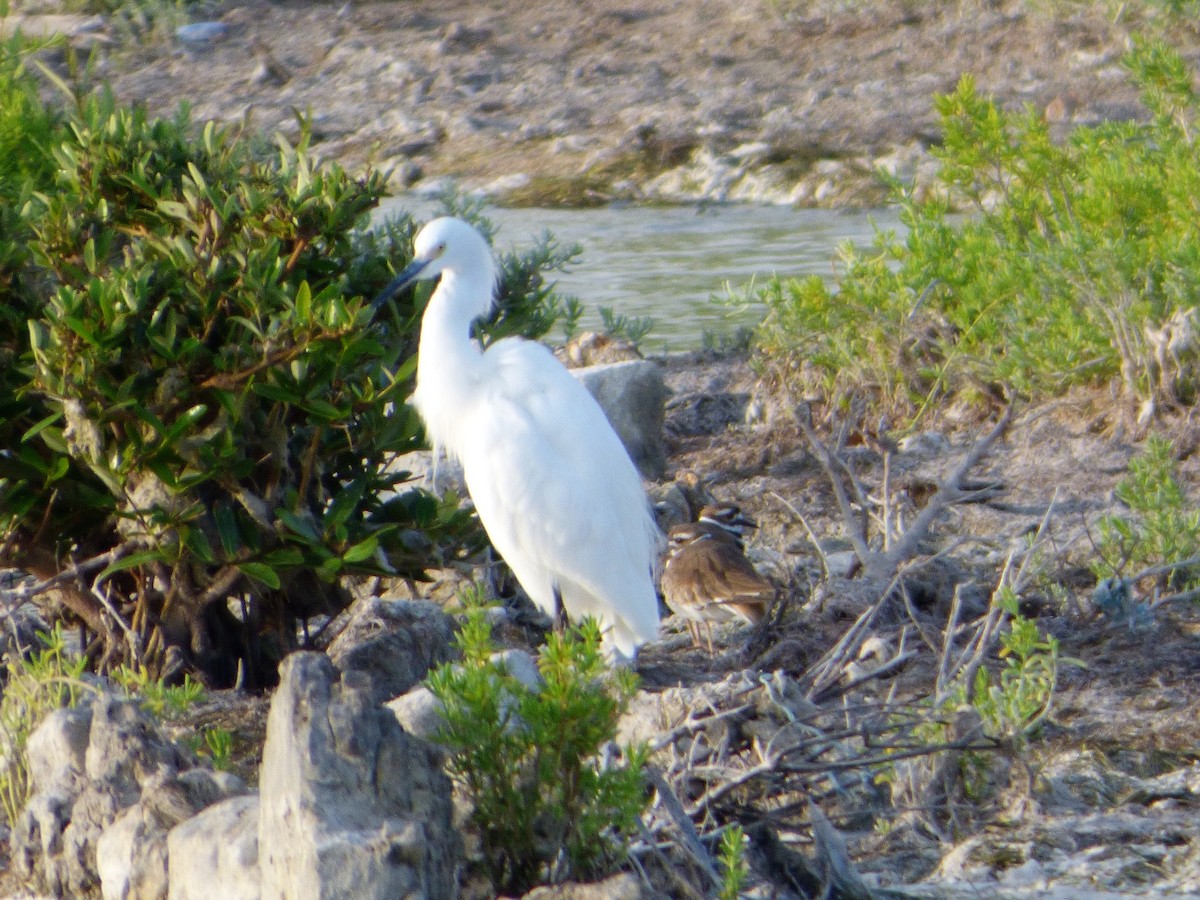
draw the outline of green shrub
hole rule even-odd
[[[836,397],[851,391],[870,394],[883,406],[914,416],[948,395],[981,402],[1009,392],[1036,398],[1119,376],[1130,399],[1192,400],[1197,393],[1194,372],[1186,365],[1165,373],[1146,332],[1194,308],[1200,279],[1200,224],[1193,199],[1200,194],[1200,159],[1193,139],[1198,101],[1179,55],[1160,44],[1138,42],[1124,62],[1155,117],[1149,124],[1115,123],[1076,129],[1064,144],[1052,141],[1048,124],[1036,111],[1006,112],[978,94],[972,79],[965,75],[954,93],[936,99],[943,131],[938,188],[931,199],[918,199],[902,185],[893,185],[907,235],[881,232],[870,251],[841,250],[843,273],[833,289],[817,279],[772,282],[760,290],[769,312],[756,338],[760,350],[789,379]],[[952,210],[963,204],[972,214],[964,219]]]
[[[740,825],[732,825],[722,832],[718,857],[721,864],[722,883],[718,893],[719,900],[739,900],[750,876],[750,869],[745,857],[745,833]]]
[[[628,670],[608,671],[601,653],[599,628],[590,619],[576,631],[550,635],[540,654],[539,668],[543,682],[538,690],[527,688],[494,659],[489,625],[482,604],[471,604],[459,640],[463,661],[441,667],[430,676],[429,685],[443,706],[444,726],[436,739],[450,750],[449,770],[465,788],[473,803],[472,822],[480,831],[485,860],[497,890],[520,893],[539,882],[597,875],[622,857],[625,839],[635,829],[647,800],[641,772],[646,756],[645,748],[624,748],[625,765],[600,764],[596,754],[615,737],[617,721],[636,690],[636,677]]]
[[[173,652],[210,687],[270,685],[278,659],[295,645],[298,622],[336,611],[349,602],[343,576],[394,575],[412,578],[480,546],[480,531],[452,493],[440,499],[405,485],[410,473],[388,468],[396,455],[424,446],[421,424],[409,405],[422,299],[406,293],[376,322],[367,302],[409,258],[416,224],[403,215],[378,231],[366,231],[367,215],[383,194],[386,179],[374,172],[354,179],[337,166],[312,163],[305,142],[264,147],[211,124],[193,128],[184,109],[174,120],[155,120],[101,92],[78,98],[55,142],[37,146],[53,165],[30,164],[23,190],[0,197],[0,220],[15,225],[0,234],[0,565],[54,579],[63,604],[94,636],[88,655],[105,670],[125,661],[157,676]],[[511,333],[541,334],[563,311],[539,274],[560,257],[542,247],[506,258],[501,325]]]
[[[1017,595],[1005,586],[995,601],[1004,606],[1009,615],[1009,630],[999,636],[1000,649],[998,655],[1006,664],[994,677],[984,665],[977,669],[969,700],[979,714],[986,734],[1020,747],[1033,735],[1048,715],[1057,681],[1058,666],[1062,660],[1057,639],[1042,634],[1033,620],[1019,614]]]
[[[1192,566],[1186,569],[1170,569],[1169,565],[1200,556],[1200,510],[1188,500],[1177,478],[1177,467],[1171,442],[1162,436],[1150,435],[1141,453],[1130,460],[1127,476],[1117,485],[1116,498],[1129,507],[1130,515],[1107,515],[1099,521],[1098,558],[1092,566],[1098,579],[1127,576],[1150,567],[1165,567],[1159,583],[1170,590],[1190,589],[1200,585],[1200,567]]]

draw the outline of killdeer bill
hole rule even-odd
[[[671,610],[686,620],[695,646],[700,646],[699,625],[705,625],[709,651],[713,653],[712,624],[739,620],[751,624],[759,622],[766,613],[775,594],[775,586],[756,571],[744,552],[740,532],[727,525],[704,519],[700,522],[672,527],[669,534],[670,547],[661,582],[664,599]],[[727,523],[741,514],[733,507],[735,514],[726,517]]]

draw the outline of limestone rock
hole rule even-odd
[[[426,740],[432,740],[443,723],[441,702],[428,687],[419,686],[388,702],[385,707],[392,712],[403,729],[410,734]]]
[[[32,797],[16,823],[12,837],[13,866],[19,875],[57,896],[83,896],[101,890],[106,897],[165,897],[165,830],[236,787],[205,772],[189,772],[190,762],[160,731],[135,702],[105,693],[74,709],[55,712],[30,736]]]
[[[663,430],[667,392],[661,367],[655,362],[644,360],[630,360],[570,370],[599,402],[638,469],[645,478],[657,479],[664,473],[666,466]]]
[[[269,716],[260,785],[259,850],[263,898],[386,898],[421,896],[434,900],[453,897],[460,839],[452,824],[451,786],[432,746],[405,733],[390,713],[372,703],[372,687],[366,675],[348,671],[339,682],[332,664],[324,654],[298,653],[286,658]]]
[[[83,708],[57,709],[50,713],[29,737],[26,746],[30,781],[45,792],[68,795],[78,790],[80,780],[83,776],[91,723],[90,709]]]
[[[440,607],[431,602],[368,598],[355,604],[347,625],[329,647],[328,655],[341,672],[362,672],[370,678],[372,702],[383,703],[408,691],[422,681],[431,669],[452,659],[453,621]]]
[[[259,798],[255,795],[233,797],[208,807],[197,815],[171,829],[167,837],[167,852],[169,879],[169,900],[259,900],[261,895],[258,852]]]
[[[168,834],[175,826],[192,818],[200,811],[231,793],[245,790],[239,778],[215,774],[203,769],[192,769],[183,773],[161,772],[143,782],[140,801],[123,812],[101,834],[96,846],[97,866],[103,897],[107,900],[130,898],[157,900],[168,896]]]

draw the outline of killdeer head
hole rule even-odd
[[[775,594],[775,586],[756,571],[744,552],[741,529],[753,525],[753,520],[742,516],[736,507],[718,523],[715,512],[712,519],[705,519],[705,507],[700,522],[672,527],[669,534],[670,547],[661,582],[664,598],[671,610],[686,620],[696,646],[700,645],[699,628],[702,623],[707,629],[709,651],[713,650],[711,629],[713,624],[739,620],[754,625],[763,618]],[[732,525],[739,516],[746,525]]]
[[[730,503],[703,506],[699,513],[698,522],[718,527],[737,539],[738,543],[742,544],[747,534],[757,528],[757,521],[743,513],[737,505]]]

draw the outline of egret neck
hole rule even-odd
[[[463,273],[446,269],[431,297],[423,317],[419,345],[416,386],[413,402],[424,422],[435,453],[446,447],[452,450],[462,445],[455,438],[455,431],[464,420],[463,412],[478,399],[481,386],[485,381],[486,364],[479,343],[470,337],[470,327],[474,319],[486,313],[487,309],[480,310],[472,298],[492,297],[493,279],[491,271],[470,271]],[[437,398],[437,402],[426,402],[425,398]]]

